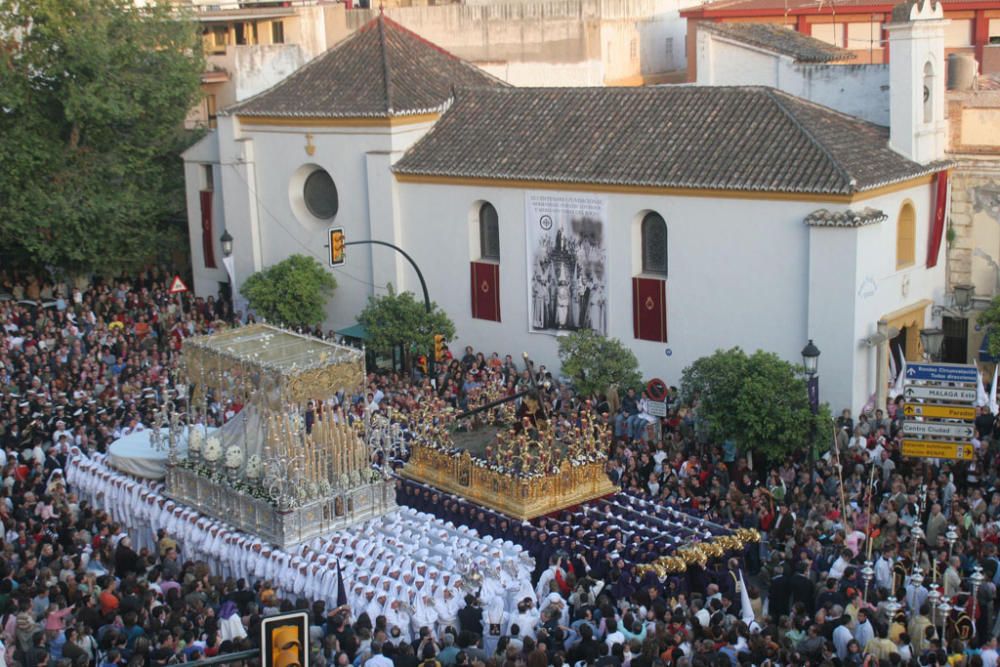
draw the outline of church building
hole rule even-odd
[[[558,367],[557,336],[587,327],[620,339],[636,353],[644,374],[677,385],[683,367],[720,348],[765,349],[797,363],[809,338],[820,348],[821,399],[835,410],[860,408],[875,391],[876,355],[871,340],[880,319],[901,329],[908,352],[919,355],[919,331],[931,320],[930,305],[944,293],[943,243],[948,185],[944,148],[943,22],[938,5],[908,5],[891,27],[891,130],[766,86],[660,86],[641,88],[512,88],[382,16],[275,86],[219,114],[218,128],[185,153],[195,292],[205,296],[298,252],[326,262],[329,228],[342,227],[348,240],[372,239],[398,244],[421,266],[430,295],[457,324],[457,345],[515,355],[525,352],[552,370]],[[418,279],[403,257],[380,246],[350,246],[345,266],[332,268],[339,285],[329,304],[327,328],[349,328],[371,295],[384,294],[387,284],[421,294]],[[224,259],[219,239],[224,230],[233,240],[232,256]]]

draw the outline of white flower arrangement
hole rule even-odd
[[[218,462],[222,458],[223,452],[221,441],[218,437],[211,437],[207,439],[202,455],[205,461],[212,463]]]
[[[226,449],[224,463],[227,468],[234,469],[238,469],[242,465],[244,456],[243,455],[243,451],[241,447],[237,445],[233,445]]]
[[[246,464],[245,475],[247,479],[256,480],[260,478],[263,471],[263,466],[261,458],[259,455],[254,454],[249,457]]]

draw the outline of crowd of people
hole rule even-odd
[[[974,462],[902,458],[899,410],[836,418],[837,443],[812,466],[802,451],[774,464],[703,436],[696,405],[683,405],[671,391],[667,418],[650,418],[640,386],[600,396],[580,396],[543,366],[528,370],[508,356],[466,349],[428,374],[372,373],[351,405],[405,415],[432,393],[461,409],[484,384],[501,383],[511,395],[531,386],[550,418],[571,422],[585,409],[605,418],[614,436],[607,471],[629,500],[600,506],[602,541],[599,552],[576,550],[596,523],[592,514],[575,511],[529,529],[492,517],[472,516],[478,534],[506,540],[515,534],[537,561],[531,591],[505,606],[470,589],[451,605],[453,615],[400,628],[400,605],[335,605],[329,591],[313,600],[259,575],[236,577],[162,528],[157,536],[132,535],[106,510],[85,500],[64,475],[70,448],[101,453],[117,438],[150,427],[153,412],[167,395],[178,396],[175,373],[182,339],[240,324],[227,300],[169,293],[170,273],[154,267],[134,277],[79,283],[0,273],[0,467],[1,471],[0,666],[157,666],[205,658],[253,647],[262,616],[301,607],[311,613],[311,661],[316,664],[412,667],[594,665],[604,667],[875,666],[997,667],[1000,498],[997,424],[987,410],[977,418]],[[694,541],[705,526],[756,529],[764,539],[707,566],[714,576],[675,581],[640,575],[638,568],[680,536]],[[210,419],[221,424],[231,407],[213,403]],[[543,548],[553,527],[568,538]],[[691,534],[658,530],[674,521]]]

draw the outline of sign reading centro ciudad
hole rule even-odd
[[[974,435],[975,404],[977,393],[978,376],[975,366],[951,364],[914,363],[906,367],[904,379],[903,434],[902,452],[904,456],[971,460],[974,456],[974,448],[971,442]]]

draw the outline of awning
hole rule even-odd
[[[988,332],[984,337],[978,351],[978,360],[981,362],[996,363],[1000,362],[1000,357],[989,355],[989,349],[990,333]]]
[[[364,341],[368,341],[368,334],[364,325],[360,323],[356,323],[348,327],[340,329],[335,332],[339,335]]]

